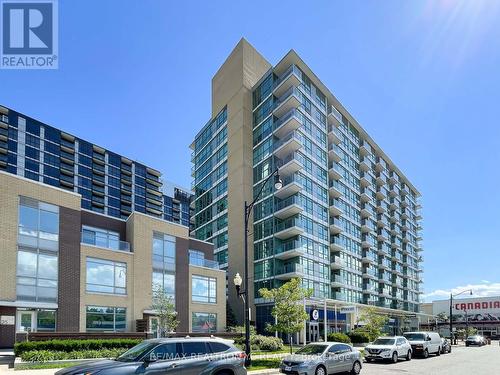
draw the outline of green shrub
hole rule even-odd
[[[273,336],[267,336],[254,334],[250,336],[250,345],[252,350],[274,351],[278,351],[283,350],[283,343],[281,339]],[[245,337],[239,337],[235,339],[235,343],[241,347],[243,347],[245,343]]]
[[[115,358],[127,350],[126,348],[117,348],[113,349],[89,350],[70,351],[70,352],[59,351],[39,350],[33,350],[24,352],[20,355],[22,360],[28,362],[42,362],[59,360],[78,359],[107,358]]]
[[[329,341],[345,343],[351,344],[351,339],[346,334],[342,333],[338,332],[340,333],[329,333],[327,337],[328,341]]]
[[[24,352],[31,351],[58,351],[62,352],[83,351],[109,349],[127,349],[136,345],[142,341],[141,339],[103,339],[81,340],[77,340],[73,339],[69,340],[65,340],[57,339],[59,340],[36,341],[32,341],[16,343],[14,347],[14,352],[16,356],[21,356]]]
[[[348,333],[349,339],[350,337],[351,342],[355,344],[368,343],[371,341],[369,336],[368,333],[361,331],[352,331]]]

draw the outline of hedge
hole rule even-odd
[[[361,331],[352,331],[348,333],[349,339],[350,337],[351,342],[355,344],[368,343],[371,341],[369,336],[368,333]]]
[[[351,339],[346,334],[342,333],[338,332],[340,333],[329,333],[327,336],[328,341],[329,341],[345,343],[351,344]]]
[[[142,341],[141,339],[102,339],[80,340],[70,339],[72,340],[58,340],[36,341],[31,341],[16,343],[14,347],[14,352],[16,356],[20,356],[24,353],[30,351],[50,351],[65,352],[97,350],[110,349],[127,349],[136,345]]]
[[[21,355],[21,360],[28,362],[42,362],[60,360],[82,359],[101,358],[116,358],[128,349],[124,348],[115,348],[113,349],[89,350],[70,351],[70,352],[61,351],[39,350],[24,351]]]
[[[250,335],[250,345],[252,350],[275,351],[281,351],[284,347],[283,343],[281,339],[273,336],[255,335]],[[235,344],[244,345],[245,341],[245,337],[240,337],[235,340]]]

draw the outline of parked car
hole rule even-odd
[[[245,354],[235,347],[232,341],[215,338],[166,338],[160,339],[145,340],[114,359],[91,362],[60,370],[55,375],[70,375],[87,374],[112,375],[141,374],[148,375],[167,374],[172,375],[183,374],[210,375],[215,374],[222,375],[244,375],[248,373],[244,366]]]
[[[430,354],[436,354],[438,357],[441,353],[441,338],[438,332],[407,332],[402,335],[409,341],[412,348],[412,355],[419,355],[425,358],[428,358]]]
[[[441,340],[441,354],[451,353],[452,348],[451,347],[451,342],[446,338],[442,337]]]
[[[486,345],[486,341],[483,336],[478,335],[468,336],[465,342],[466,346],[481,346]]]
[[[322,343],[312,343],[305,346],[292,355],[287,356],[280,362],[279,371],[284,374],[303,375],[323,375],[349,372],[352,374],[359,374],[362,368],[361,359],[361,354],[358,350],[347,344],[336,342],[326,342]]]
[[[390,360],[395,364],[399,358],[404,358],[407,360],[411,360],[412,356],[412,350],[410,344],[405,337],[399,336],[394,337],[379,337],[371,344],[365,347],[365,359],[368,363],[373,360]]]

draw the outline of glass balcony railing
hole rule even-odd
[[[206,259],[194,256],[189,256],[189,264],[195,266],[208,268],[215,269],[219,269],[219,264],[217,261],[211,260]]]
[[[277,224],[276,228],[276,232],[278,232],[291,228],[295,226],[302,227],[303,221],[298,217],[291,217]]]
[[[289,263],[279,266],[277,269],[277,275],[281,275],[289,273],[303,273],[303,268],[301,264],[297,263]]]
[[[81,233],[81,242],[84,244],[100,247],[112,250],[117,250],[130,252],[131,250],[129,242],[119,240],[116,236],[108,235],[105,233],[96,232],[87,230],[83,230]]]

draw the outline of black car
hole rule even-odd
[[[106,375],[132,375],[136,374],[151,375],[158,375],[163,374],[176,375],[180,374],[185,375],[246,375],[247,371],[244,366],[245,354],[232,345],[232,341],[215,338],[167,338],[161,339],[146,340],[130,349],[115,359],[90,362],[58,371],[55,375],[89,375],[93,374]]]

